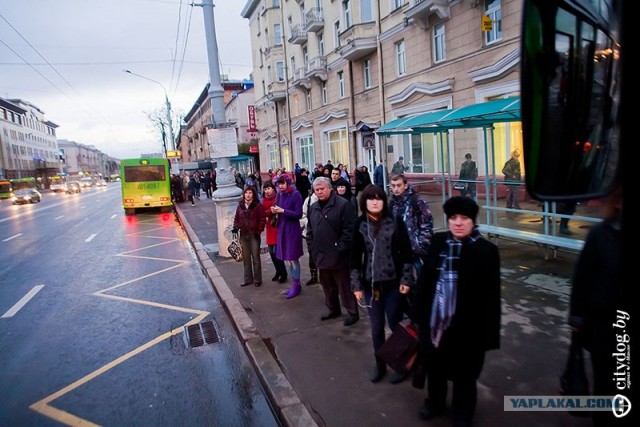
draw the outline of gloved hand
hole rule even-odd
[[[240,230],[236,227],[235,227],[231,230],[232,232],[232,234],[237,234],[239,231]]]

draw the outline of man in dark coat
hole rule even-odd
[[[328,320],[341,315],[340,300],[348,315],[343,322],[345,326],[354,325],[359,319],[357,301],[351,289],[350,280],[349,265],[353,226],[355,218],[353,207],[345,198],[338,197],[327,178],[321,177],[315,179],[313,184],[314,192],[318,198],[317,202],[310,205],[308,212],[307,235],[308,252],[319,272],[319,278],[325,297],[325,304],[330,311],[320,319]]]

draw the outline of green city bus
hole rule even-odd
[[[10,181],[5,179],[0,179],[0,199],[7,199],[12,197],[13,193],[12,186]]]
[[[169,166],[168,160],[163,158],[137,158],[135,159],[123,159],[120,163],[120,172],[123,207],[126,215],[131,215],[135,214],[137,209],[148,208],[159,208],[163,212],[171,212],[173,205],[171,195],[171,188]]]

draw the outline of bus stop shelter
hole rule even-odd
[[[484,178],[480,182],[484,184],[485,192],[483,199],[478,201],[483,211],[477,223],[480,230],[489,236],[511,238],[541,245],[554,251],[559,248],[578,251],[582,248],[584,240],[559,236],[554,219],[568,216],[556,213],[555,203],[543,202],[542,211],[531,211],[503,208],[498,206],[498,180],[496,172],[494,138],[494,124],[504,122],[520,122],[520,97],[511,97],[466,106],[458,108],[438,110],[410,117],[395,119],[377,129],[375,133],[382,137],[382,143],[386,145],[386,137],[405,134],[422,134],[427,133],[438,134],[440,162],[443,166],[441,174],[442,198],[443,203],[451,192],[453,182],[458,180],[451,175],[451,167],[445,146],[449,147],[449,131],[457,129],[478,128],[482,129],[484,149]],[[522,230],[517,220],[504,224],[499,221],[499,214],[506,212],[517,214],[531,214],[543,217],[543,226],[541,231]],[[579,217],[587,221],[595,221],[590,217]],[[576,215],[570,218],[577,219]]]

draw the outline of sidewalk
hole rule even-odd
[[[242,263],[217,256],[217,224],[214,200],[203,198],[193,207],[186,203],[176,205],[177,215],[194,247],[204,272],[208,275],[220,300],[233,320],[276,411],[284,426],[432,426],[436,427],[452,425],[449,415],[428,422],[418,419],[417,412],[427,392],[413,388],[409,380],[393,386],[386,378],[376,385],[367,380],[373,361],[368,315],[360,308],[361,320],[353,326],[345,327],[341,318],[322,322],[319,317],[326,312],[321,285],[304,286],[301,295],[290,300],[279,294],[290,285],[269,281],[275,271],[267,253],[262,256],[263,283],[261,287],[241,287],[243,270]],[[535,246],[500,240],[502,272],[503,325],[501,349],[487,353],[485,368],[479,382],[475,426],[591,426],[590,419],[574,417],[565,412],[504,412],[504,396],[517,395],[558,396],[558,376],[563,369],[569,342],[566,314],[570,289],[568,281],[576,258],[575,254],[560,252],[557,259],[545,260],[543,251]],[[444,227],[441,202],[430,200],[436,229]],[[307,251],[301,260],[303,284],[309,279]]]

